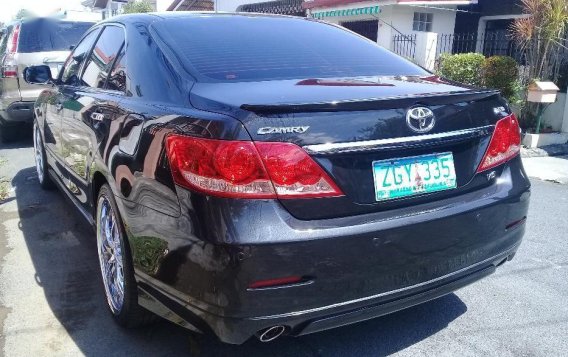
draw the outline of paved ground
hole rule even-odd
[[[238,347],[221,345],[208,338],[196,336],[165,322],[141,330],[123,331],[113,324],[104,304],[93,236],[58,192],[44,192],[39,189],[33,166],[31,142],[25,141],[9,147],[0,147],[0,156],[9,160],[0,170],[0,175],[10,178],[13,188],[10,199],[0,203],[0,356],[112,356],[117,355],[156,356],[377,356],[394,354],[400,356],[568,356],[568,230],[566,225],[568,210],[568,186],[533,179],[533,198],[525,240],[515,260],[506,264],[493,276],[441,299],[375,320],[297,339],[284,339],[272,344],[263,344],[253,341]],[[530,176],[539,164],[530,164]],[[568,162],[565,158],[558,162],[566,167]]]
[[[568,154],[567,156],[555,157],[550,157],[528,158],[523,159],[525,168],[531,177],[564,184],[568,184]]]

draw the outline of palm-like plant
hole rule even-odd
[[[528,67],[528,76],[530,80],[537,79],[550,80],[554,81],[558,79],[560,67],[564,59],[560,57],[568,50],[566,47],[566,35],[568,31],[568,2],[565,0],[522,0],[523,11],[530,17],[517,19],[513,24],[512,29],[512,36],[525,52]]]
[[[515,20],[511,29],[511,34],[525,55],[526,67],[523,81],[525,86],[532,80],[549,80],[555,82],[559,80],[561,67],[568,59],[568,51],[566,37],[568,30],[568,2],[564,0],[522,0],[523,12],[529,16]],[[525,107],[523,117],[532,117],[536,114],[537,107]]]

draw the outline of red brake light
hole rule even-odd
[[[341,196],[342,192],[320,166],[302,149],[295,144],[287,143],[257,142],[256,147],[258,150],[276,190],[277,194],[279,198],[295,198],[320,197]]]
[[[515,115],[511,114],[497,122],[495,129],[488,148],[480,165],[477,171],[479,173],[497,166],[509,160],[517,155],[520,151],[521,140],[519,123]]]
[[[8,53],[16,53],[17,51],[19,37],[20,31],[20,25],[16,25],[13,30],[9,42]]]
[[[240,198],[296,198],[338,196],[343,194],[325,172],[297,145],[285,143],[254,143],[246,141],[233,141],[206,139],[177,135],[170,135],[167,139],[167,151],[175,182],[179,185],[217,196]]]
[[[9,53],[5,55],[2,65],[1,70],[2,74],[1,72],[3,78],[17,78],[18,74],[18,67],[16,62],[14,59],[14,54],[10,53]]]
[[[20,25],[16,25],[13,30],[8,39],[8,43],[7,52],[3,60],[2,67],[2,78],[17,78],[18,74],[18,68],[17,64],[14,59],[14,55],[17,51],[19,37],[20,31]]]

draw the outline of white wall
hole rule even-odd
[[[166,11],[168,7],[172,4],[173,0],[157,0],[156,3],[156,7],[158,12]]]
[[[325,18],[325,21],[339,23],[348,21],[369,20],[380,18],[377,43],[385,48],[392,49],[392,39],[394,35],[401,33],[405,35],[420,33],[413,30],[413,24],[414,12],[425,12],[433,14],[433,19],[432,32],[440,34],[450,34],[454,32],[456,15],[455,11],[439,9],[435,9],[418,7],[401,5],[380,5],[382,11],[379,15],[364,17],[366,16],[335,17]],[[351,8],[355,7],[372,6],[377,4],[377,2],[364,2],[366,3],[348,4],[351,6],[335,7],[333,9]],[[318,11],[325,9],[316,9]]]
[[[62,18],[72,21],[83,21],[90,22],[92,21],[97,22],[102,20],[102,13],[100,12],[77,11],[75,11],[77,10],[66,10],[63,15]]]
[[[543,117],[543,121],[546,126],[551,126],[554,131],[560,131],[562,130],[566,107],[568,103],[567,102],[567,97],[566,93],[559,93],[556,102],[552,104],[547,108],[545,113]]]
[[[562,123],[562,129],[561,127],[562,132],[567,133],[568,133],[568,96],[566,99],[566,105],[564,108],[564,120]]]

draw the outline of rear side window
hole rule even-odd
[[[106,26],[97,41],[83,72],[82,81],[85,85],[96,88],[105,88],[106,82],[112,67],[120,52],[125,40],[124,32],[122,28],[114,26]]]
[[[218,15],[189,18],[173,18],[154,23],[153,28],[164,41],[186,64],[199,81],[257,81],[281,79],[399,75],[425,75],[427,71],[369,41],[335,26],[300,18],[245,16],[224,16]]]
[[[6,53],[7,47],[7,40],[11,32],[12,26],[5,28],[0,35],[0,59]]]
[[[79,73],[81,66],[86,60],[90,50],[95,42],[100,31],[101,30],[97,29],[89,33],[77,46],[73,51],[69,57],[64,65],[61,76],[61,80],[64,84],[69,85],[80,85],[79,78]]]
[[[71,46],[75,46],[85,33],[93,24],[89,22],[78,22],[60,21],[49,19],[37,19],[22,23],[18,47],[18,52],[23,53],[45,52],[56,51],[69,51]]]
[[[117,59],[109,77],[106,88],[112,90],[126,92],[127,69],[126,68],[126,54],[124,46]]]

